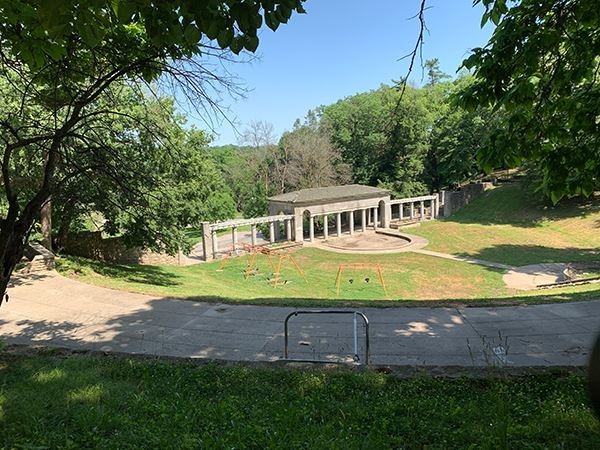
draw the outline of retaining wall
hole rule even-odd
[[[81,232],[69,235],[64,249],[64,253],[75,256],[79,256],[102,261],[123,264],[167,265],[181,265],[183,257],[181,253],[174,255],[146,250],[136,247],[133,248],[127,247],[122,239],[118,237],[108,238],[103,238],[100,232]]]
[[[479,183],[473,183],[465,185],[454,191],[442,191],[441,200],[443,213],[443,217],[447,217],[469,203],[485,191],[493,187],[493,183],[489,182],[483,182]]]

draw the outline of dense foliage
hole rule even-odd
[[[497,26],[486,47],[475,49],[463,65],[473,71],[476,80],[461,93],[461,103],[468,107],[492,106],[506,113],[505,125],[496,129],[491,138],[493,144],[481,151],[481,162],[487,170],[499,165],[517,166],[526,161],[533,162],[541,174],[541,187],[555,202],[564,196],[587,195],[600,188],[600,82],[598,78],[600,70],[600,11],[597,0],[522,0],[517,3],[504,0],[482,0],[487,10],[481,23],[492,22]]]
[[[482,171],[477,160],[477,154],[490,143],[489,132],[500,119],[500,114],[483,107],[469,112],[459,108],[452,99],[455,93],[472,83],[471,76],[462,76],[453,81],[443,81],[447,76],[440,71],[436,59],[429,63],[429,82],[422,88],[409,87],[403,92],[399,85],[390,86],[384,85],[375,90],[351,96],[309,112],[303,121],[297,120],[292,130],[283,134],[277,146],[269,140],[256,138],[265,133],[247,132],[246,146],[229,146],[211,149],[211,154],[232,188],[238,203],[238,210],[248,216],[266,213],[266,197],[293,190],[352,182],[388,188],[396,196],[412,196],[454,187],[482,176]],[[265,130],[264,124],[259,129]]]
[[[166,86],[176,95],[184,95],[200,110],[214,104],[214,89],[231,86],[206,64],[209,58],[227,58],[244,50],[255,51],[259,43],[258,30],[265,24],[274,30],[282,23],[286,23],[294,12],[301,13],[303,0],[210,0],[206,1],[170,0],[157,3],[145,0],[94,0],[90,1],[60,0],[55,2],[2,0],[0,4],[0,88],[11,87],[10,108],[3,110],[0,119],[0,136],[2,140],[2,182],[6,203],[5,213],[0,225],[0,295],[4,294],[14,268],[20,258],[37,217],[52,195],[60,192],[61,183],[57,178],[59,165],[66,165],[72,173],[82,172],[68,156],[69,149],[82,149],[89,154],[91,145],[86,139],[88,129],[106,127],[111,118],[131,115],[112,96],[115,86],[122,82],[141,89],[144,85],[149,89]],[[112,178],[123,185],[132,168],[126,164],[115,164]],[[113,151],[121,161],[129,161],[123,146],[109,148],[100,141],[102,152]],[[37,177],[37,182],[24,189],[19,185],[25,173],[26,178]]]

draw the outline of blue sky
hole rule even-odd
[[[405,76],[409,60],[398,60],[413,49],[418,33],[418,20],[407,20],[418,11],[420,0],[309,0],[304,4],[308,14],[295,16],[275,32],[265,27],[260,35],[259,59],[251,63],[233,65],[230,69],[249,90],[245,99],[222,98],[222,105],[227,108],[227,117],[236,124],[237,131],[241,133],[248,122],[262,120],[272,123],[278,136],[291,128],[295,119],[303,117],[308,110],[360,92],[376,89],[380,85]],[[423,59],[439,58],[442,71],[453,75],[471,48],[485,45],[492,31],[490,27],[480,28],[482,6],[472,7],[472,0],[427,0],[426,23],[430,33],[425,36]],[[223,119],[214,124],[215,145],[238,143],[236,129]],[[420,85],[422,73],[417,66],[410,79]],[[206,124],[190,117],[191,122],[206,130]]]

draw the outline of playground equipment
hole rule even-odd
[[[256,271],[258,271],[258,267],[256,267],[256,257],[260,254],[266,256],[273,271],[273,278],[266,279],[273,284],[273,287],[277,287],[280,282],[281,269],[284,261],[290,260],[297,271],[307,284],[308,282],[305,275],[293,255],[287,252],[282,253],[280,249],[272,249],[265,246],[255,246],[244,243],[237,243],[231,246],[231,247],[222,260],[217,271],[222,271],[234,252],[238,250],[245,252],[247,260],[247,266],[243,277],[247,279]],[[274,258],[278,258],[277,265],[274,262]],[[286,284],[287,280],[283,282]]]
[[[369,269],[377,272],[380,281],[384,292],[385,297],[388,298],[388,294],[382,270],[380,264],[376,263],[347,263],[343,264],[340,264],[338,270],[336,280],[336,292],[339,297],[340,290],[341,280],[344,269],[350,269],[354,270],[359,269]],[[369,277],[365,277],[364,281],[368,283],[371,279]],[[348,280],[351,284],[355,281],[352,278]]]
[[[277,287],[281,270],[281,267],[284,260],[289,259],[293,264],[297,271],[308,285],[308,282],[303,272],[299,266],[295,258],[289,253],[279,254],[279,259],[277,269],[274,273],[275,278],[272,281],[273,287]]]

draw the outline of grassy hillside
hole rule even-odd
[[[85,357],[19,356],[0,353],[0,446],[4,448],[586,448],[600,448],[600,425],[589,406],[583,377],[558,372],[519,378],[439,379],[423,376],[407,380],[368,371],[332,370],[293,370],[211,365],[198,367],[188,363],[170,363],[108,357]]]
[[[400,302],[428,300],[482,304],[491,299],[511,303],[598,298],[599,284],[548,291],[517,291],[506,288],[499,270],[412,253],[374,255],[339,254],[311,248],[303,248],[292,253],[308,279],[306,283],[289,260],[283,262],[281,279],[286,283],[276,288],[272,287],[273,270],[265,256],[258,256],[258,271],[246,281],[244,274],[247,264],[246,257],[231,258],[220,272],[220,261],[184,267],[168,267],[111,265],[78,258],[62,258],[57,267],[63,274],[92,284],[154,295],[207,300],[297,305],[307,306],[339,304],[350,301],[363,304],[398,304],[388,300]],[[595,261],[600,245],[600,206],[592,202],[571,202],[556,208],[534,203],[516,183],[487,192],[449,219],[423,223],[421,227],[409,230],[430,240],[429,249],[515,265],[551,262]],[[368,269],[345,271],[341,279],[340,294],[336,292],[336,277],[340,263],[380,263],[388,293],[386,297],[376,272]]]
[[[530,264],[545,262],[561,262],[594,261],[600,260],[600,200],[569,200],[555,207],[537,202],[519,183],[502,186],[484,193],[473,202],[446,219],[425,223],[409,232],[426,237],[431,242],[427,249],[459,255],[466,255],[486,260],[520,266]]]

